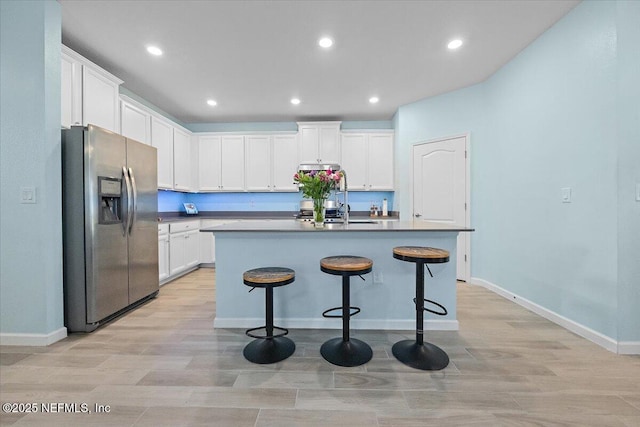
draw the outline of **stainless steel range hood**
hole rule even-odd
[[[331,169],[333,171],[340,171],[342,167],[338,164],[334,164],[326,163],[328,164],[312,163],[303,163],[299,165],[298,170],[306,172],[314,171],[318,171]]]

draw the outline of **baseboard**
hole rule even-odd
[[[23,334],[15,333],[0,333],[0,345],[15,346],[47,346],[67,337],[67,329],[63,327],[48,334],[31,334],[27,333]]]
[[[555,323],[584,338],[589,340],[614,353],[621,354],[640,354],[640,343],[634,342],[621,343],[592,329],[574,321],[556,313],[529,300],[504,289],[497,285],[483,279],[472,277],[470,283],[484,287],[509,300]],[[624,348],[620,347],[624,344]]]
[[[415,320],[393,320],[371,319],[352,319],[350,323],[351,328],[355,330],[395,330],[408,331],[415,330]],[[296,318],[292,319],[274,318],[275,325],[287,328],[296,329],[342,329],[342,321],[338,319],[312,318]],[[265,323],[264,318],[222,318],[216,317],[214,320],[214,328],[240,328],[245,329],[255,327]],[[425,330],[452,331],[456,331],[460,328],[457,320],[435,320],[425,320]]]
[[[640,355],[640,341],[623,341],[618,343],[618,349],[617,353],[623,355]]]

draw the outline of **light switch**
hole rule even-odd
[[[20,203],[23,204],[35,204],[36,202],[36,191],[35,187],[21,187],[20,192]]]
[[[640,202],[640,183],[636,183],[636,196],[635,200]]]
[[[565,203],[571,203],[571,187],[561,188],[562,194],[562,202]]]

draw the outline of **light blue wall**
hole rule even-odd
[[[470,132],[472,197],[471,210],[472,225],[477,231],[472,234],[472,276],[489,281],[570,319],[614,339],[618,339],[618,275],[619,265],[631,266],[629,262],[618,257],[618,236],[627,233],[629,223],[618,231],[618,189],[617,108],[638,100],[619,101],[617,85],[618,71],[616,36],[616,2],[590,1],[579,5],[484,83],[401,107],[396,118],[398,180],[401,191],[396,192],[400,210],[406,212],[409,206],[409,145],[422,140]],[[634,166],[628,166],[624,183],[627,193],[638,164],[636,155]],[[562,187],[572,187],[573,203],[561,203]],[[622,323],[631,323],[636,339],[640,324],[631,312]],[[629,155],[636,154],[638,140],[630,137],[625,145]],[[637,117],[622,119],[622,127],[637,130]],[[637,212],[628,209],[623,216],[637,228]],[[638,280],[638,274],[627,293],[637,299]],[[631,47],[623,47],[632,58],[627,61],[637,65],[637,56],[631,55]],[[637,235],[626,244],[637,247]]]
[[[640,2],[634,1],[618,2],[617,12],[618,28],[618,106],[617,110],[618,124],[618,277],[619,284],[618,300],[620,316],[618,325],[620,341],[640,341],[640,202],[635,201],[635,185],[640,182]]]
[[[245,212],[258,211],[298,211],[300,201],[302,197],[302,193],[181,193],[169,191],[158,191],[158,204],[160,212],[175,212],[184,210],[182,203],[189,202],[195,203],[200,211],[241,211]],[[348,196],[352,211],[368,211],[371,204],[376,204],[381,208],[383,199],[387,197],[389,210],[393,210],[394,192],[350,192]]]
[[[0,197],[0,332],[4,334],[49,334],[63,327],[61,206],[60,85],[61,13],[58,1],[0,1],[0,135],[1,192]],[[19,204],[20,187],[36,187],[37,204]]]

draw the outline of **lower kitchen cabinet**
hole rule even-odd
[[[187,221],[169,224],[169,277],[177,275],[198,265],[200,248],[199,239],[199,231],[200,221]]]
[[[161,282],[166,279],[170,276],[170,263],[169,232],[169,224],[159,224],[158,228],[159,230],[158,243],[159,265],[159,281]]]

